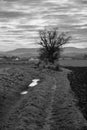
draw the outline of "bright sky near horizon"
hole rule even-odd
[[[38,30],[42,29],[45,26],[49,26],[54,25],[59,27],[59,30],[66,31],[68,31],[72,37],[71,44],[70,43],[71,46],[80,47],[87,47],[87,0],[0,0],[0,51],[5,51],[12,50],[16,48],[34,47],[38,47],[33,43],[37,42],[38,36]]]

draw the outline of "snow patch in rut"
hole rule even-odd
[[[37,82],[41,80],[39,79],[33,79],[31,85],[30,83],[28,87],[33,87],[37,85],[39,83]],[[19,94],[24,95],[28,93],[28,91],[24,91]]]
[[[24,95],[28,93],[28,91],[25,91],[21,92],[21,95]]]
[[[39,79],[33,79],[31,84],[29,84],[29,87],[33,87],[37,85],[39,83],[37,82],[41,80]]]

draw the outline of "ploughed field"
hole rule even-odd
[[[29,65],[16,65],[12,66],[12,65],[1,67],[0,72],[0,130],[86,130],[87,128],[87,122],[77,105],[78,105],[78,101],[76,96],[76,99],[72,90],[71,90],[69,82],[67,78],[67,74],[70,73],[65,69],[64,69],[60,71],[55,71],[35,68],[35,66],[31,65],[27,64]],[[32,80],[33,79],[41,79],[35,87],[28,87]],[[27,89],[28,93],[24,95],[19,94],[23,91],[26,91]]]
[[[6,119],[8,115],[8,114],[12,107],[13,110],[14,105],[17,104],[18,101],[22,100],[22,95],[20,93],[23,91],[28,90],[28,86],[32,81],[32,79],[36,78],[34,77],[41,78],[43,81],[42,76],[43,75],[39,74],[39,71],[36,71],[28,65],[29,66],[25,65],[21,65],[20,67],[20,65],[16,66],[18,65],[14,66],[14,65],[8,67],[8,65],[6,66],[1,66],[0,71],[0,128],[3,125],[5,117]]]
[[[66,66],[79,67],[86,67],[87,65],[87,60],[81,59],[83,60],[79,59],[61,59],[59,62],[61,66]]]
[[[67,67],[73,71],[69,74],[68,73],[68,78],[70,82],[70,85],[75,95],[78,100],[78,104],[76,105],[78,105],[80,110],[81,110],[83,114],[87,121],[87,67]]]

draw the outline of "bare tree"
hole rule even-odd
[[[47,62],[54,64],[55,61],[59,61],[58,60],[60,56],[60,53],[62,46],[66,44],[67,42],[68,44],[68,40],[69,41],[71,37],[66,34],[68,33],[61,32],[63,33],[59,33],[58,28],[52,28],[50,29],[46,29],[39,31],[40,41],[38,44],[41,45],[39,56],[40,61],[44,61],[45,63],[49,63]]]

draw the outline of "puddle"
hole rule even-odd
[[[31,84],[29,84],[29,87],[33,87],[37,85],[39,83],[37,82],[41,80],[39,79],[33,79]]]
[[[24,95],[28,93],[28,91],[24,91],[19,94]]]
[[[39,83],[37,82],[41,80],[39,79],[33,79],[31,85],[30,83],[28,87],[33,87],[37,85]],[[28,93],[28,91],[24,91],[19,94],[24,95]]]

